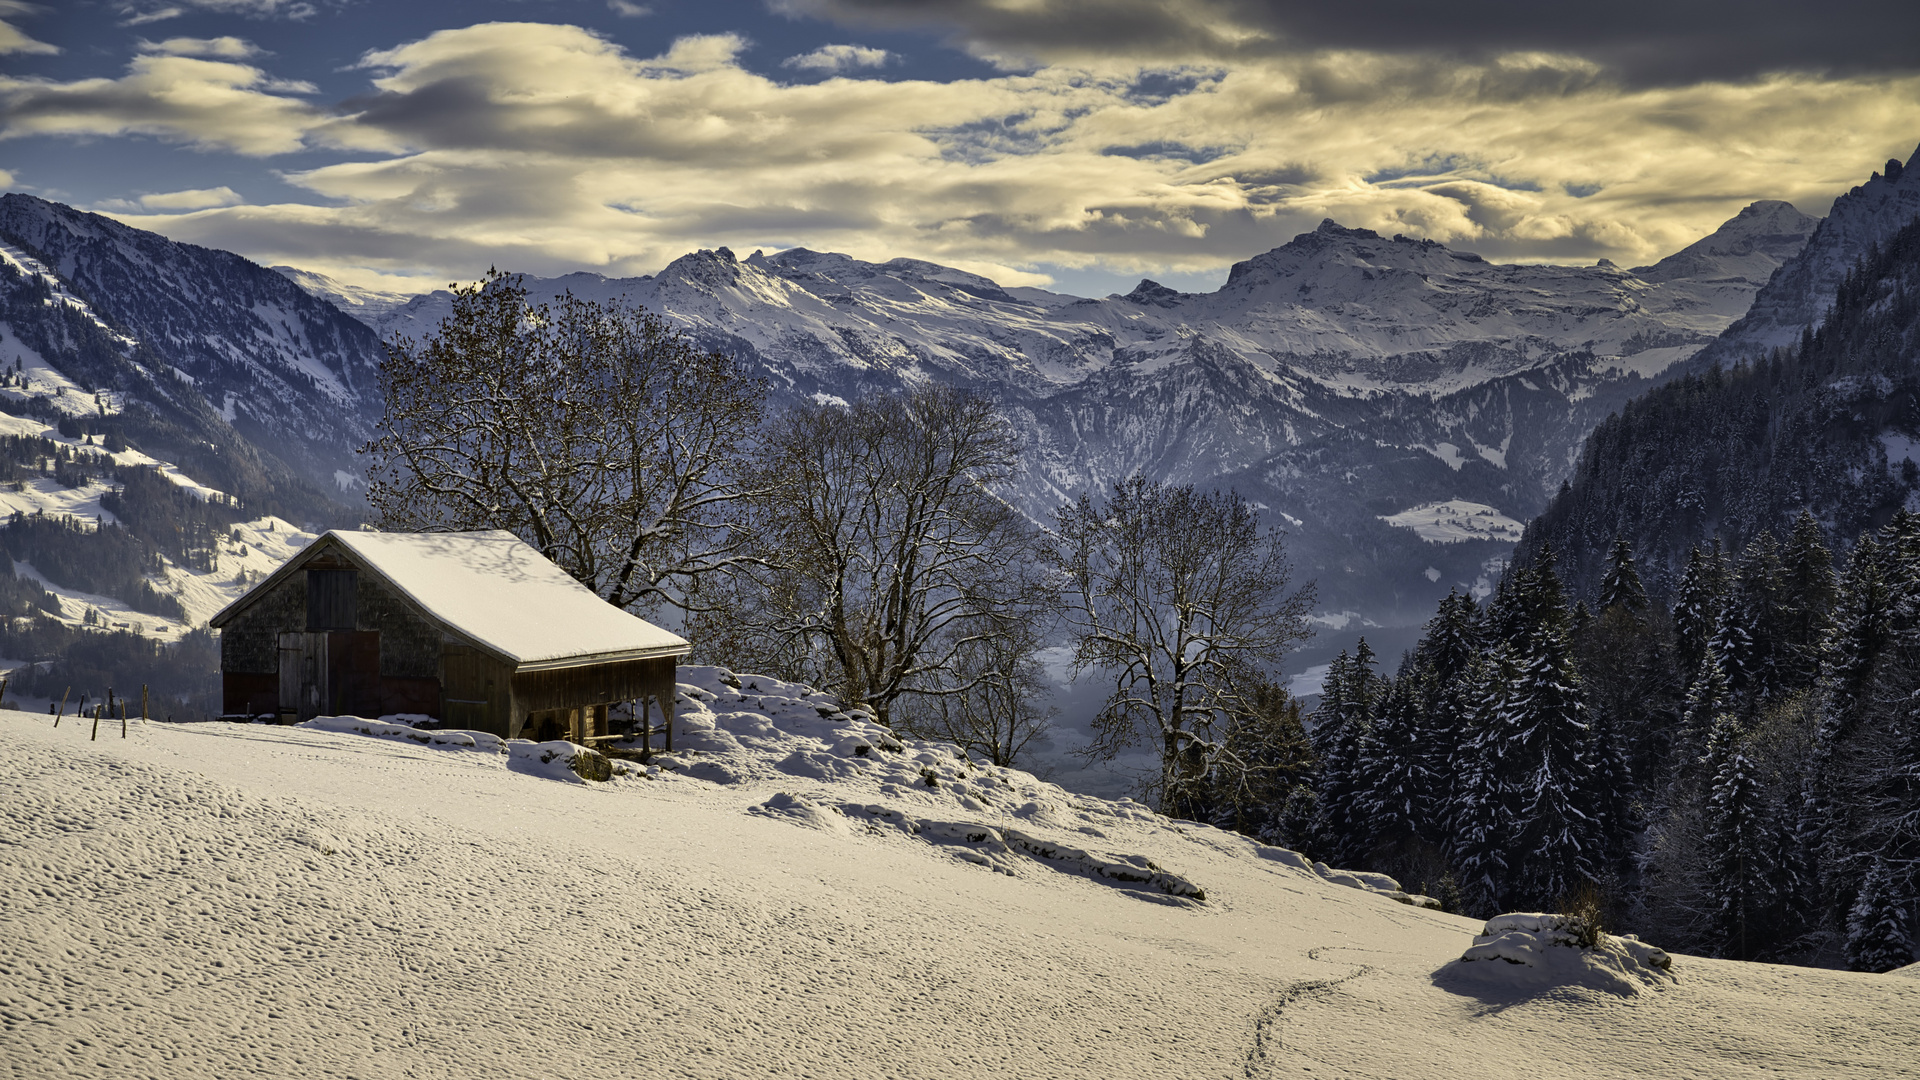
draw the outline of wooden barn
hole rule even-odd
[[[330,530],[210,620],[221,633],[224,710],[230,715],[274,715],[287,724],[321,715],[427,714],[450,727],[486,731],[510,738],[586,740],[606,736],[608,706],[620,702],[646,703],[645,714],[670,722],[677,662],[691,648],[687,640],[610,605],[510,532],[399,533]]]

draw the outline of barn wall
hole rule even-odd
[[[333,631],[326,710],[376,716],[398,712],[441,716],[440,659],[441,632],[373,574],[362,570],[357,576],[353,598],[353,631]],[[308,620],[308,573],[305,567],[292,573],[241,611],[222,629],[223,710],[231,714],[274,712],[278,707],[279,638],[282,632],[306,632]],[[312,558],[305,566],[330,569],[360,569],[337,547]],[[504,732],[505,708],[496,727]]]
[[[511,736],[513,670],[511,666],[476,648],[454,641],[441,644],[439,687],[441,691],[437,715],[452,727],[486,731],[506,737]]]
[[[439,679],[441,632],[436,626],[417,613],[411,605],[389,589],[375,575],[363,572],[359,575],[356,593],[356,630],[380,632],[378,664],[382,678]]]
[[[229,672],[222,674],[223,692],[222,712],[229,715],[261,716],[275,713],[278,707],[279,683],[277,674]]]
[[[515,673],[513,683],[516,715],[523,717],[527,713],[653,697],[665,707],[672,702],[677,657],[659,658],[584,665],[574,667]]]
[[[295,572],[257,599],[227,623],[221,631],[222,673],[277,676],[279,659],[279,634],[285,631],[305,630],[306,624],[306,584],[304,572]],[[228,712],[245,711],[228,706]]]

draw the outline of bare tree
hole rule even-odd
[[[951,654],[951,667],[925,673],[916,687],[917,693],[903,697],[897,727],[918,737],[950,741],[998,766],[1012,766],[1032,743],[1046,734],[1059,709],[1041,704],[1051,696],[1039,659],[1044,623],[1037,618],[1019,618],[1016,611],[997,621],[991,633],[975,634]]]
[[[952,388],[920,388],[904,394],[873,394],[851,405],[798,403],[770,426],[761,454],[755,521],[760,560],[732,576],[730,596],[695,628],[738,658],[863,703],[888,724],[902,695],[964,693],[999,669],[991,665],[959,683],[951,677],[962,657],[977,651],[988,638],[1013,632],[1026,610],[1046,602],[1037,531],[991,489],[1008,478],[1016,462],[1016,438],[990,401]]]
[[[1236,494],[1155,483],[1136,476],[1117,485],[1109,498],[1097,501],[1088,494],[1058,512],[1057,563],[1070,582],[1067,618],[1073,631],[1075,672],[1096,671],[1114,678],[1114,689],[1094,723],[1096,735],[1088,753],[1109,759],[1146,738],[1159,750],[1160,772],[1154,793],[1163,812],[1189,817],[1204,798],[1210,776],[1232,751],[1225,737],[1235,721],[1262,711],[1253,694],[1293,645],[1311,635],[1305,618],[1314,597],[1311,583],[1288,593],[1290,570],[1279,531],[1261,529],[1256,512]]]
[[[661,318],[627,302],[596,303],[564,295],[556,306],[531,304],[518,277],[491,270],[483,282],[455,289],[452,312],[425,341],[389,341],[379,377],[387,409],[373,441],[361,449],[372,457],[368,498],[383,528],[451,531],[510,529],[617,607],[652,608],[664,601],[682,604],[701,577],[739,561],[748,539],[725,510],[745,496],[736,465],[760,417],[764,386],[730,356],[697,349]]]

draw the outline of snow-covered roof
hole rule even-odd
[[[219,626],[325,545],[336,544],[443,627],[520,666],[570,666],[575,663],[686,654],[691,645],[683,638],[608,603],[512,533],[501,530],[459,533],[392,533],[336,530],[328,532],[290,559],[283,568],[215,616],[211,625]]]

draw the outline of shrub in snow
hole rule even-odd
[[[1637,993],[1644,986],[1672,982],[1671,959],[1664,951],[1640,941],[1633,935],[1616,936],[1599,931],[1585,916],[1549,913],[1508,913],[1489,920],[1459,961],[1486,976],[1523,984],[1578,985],[1625,994]]]

